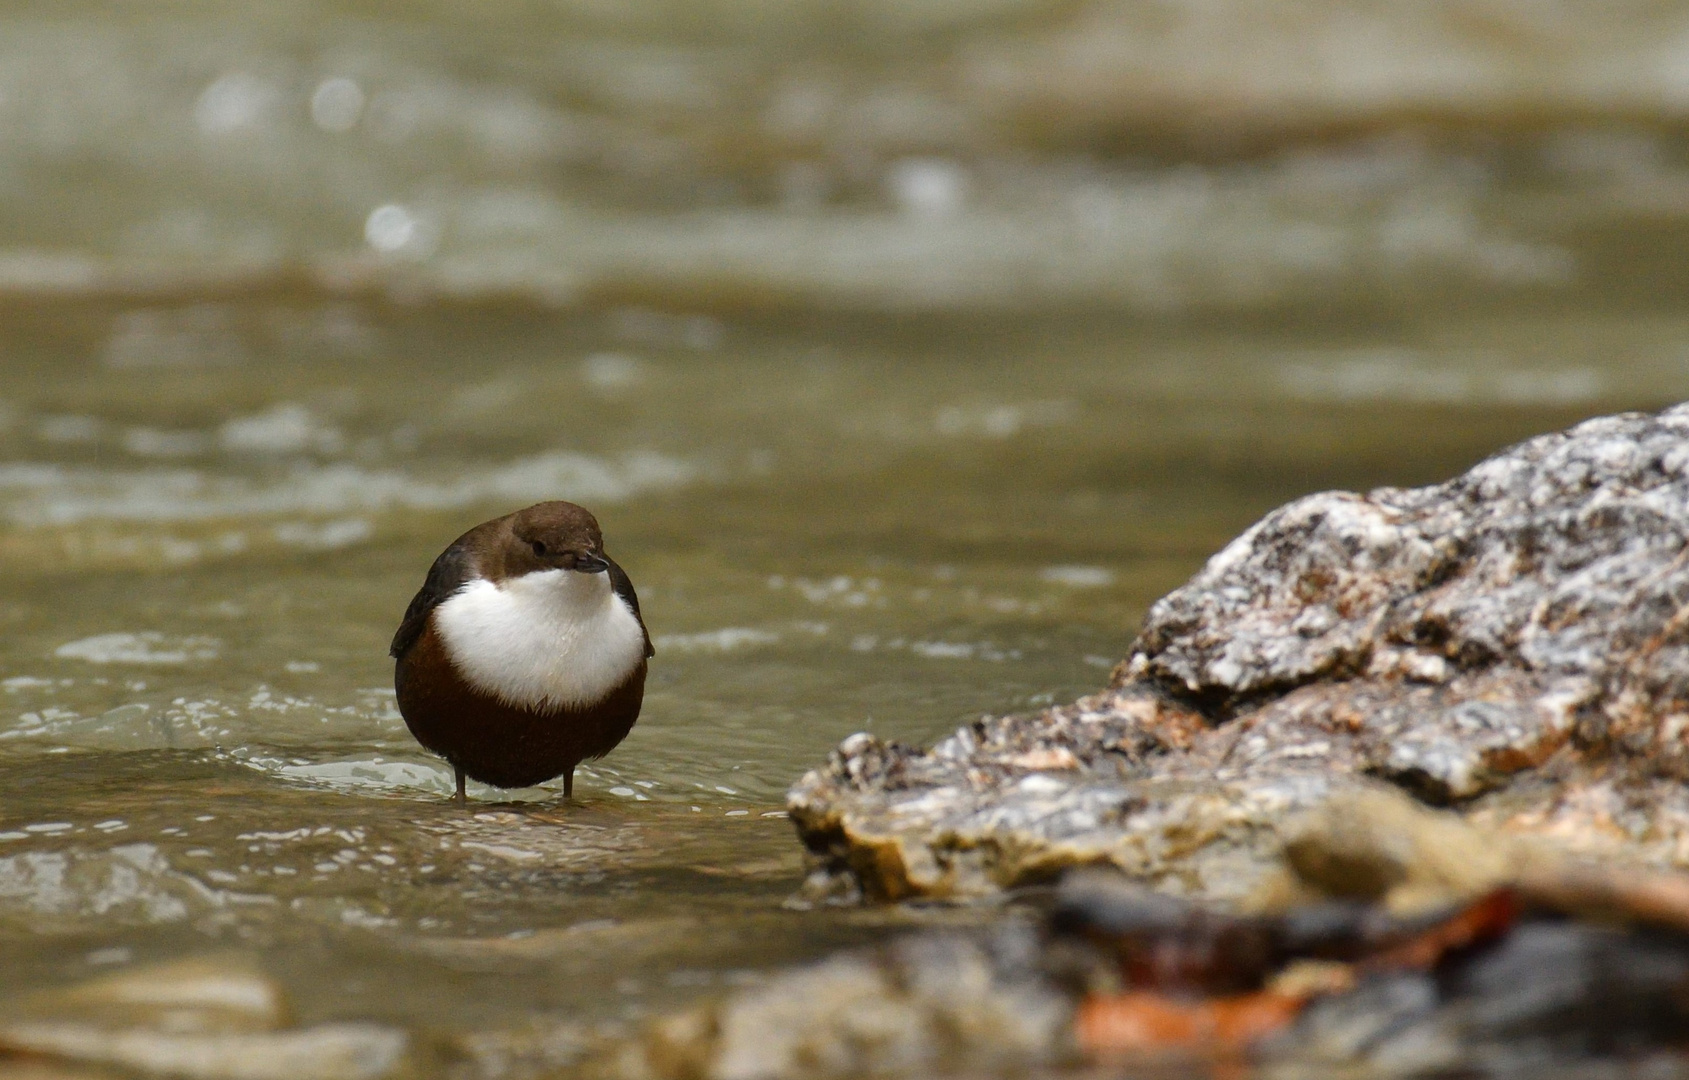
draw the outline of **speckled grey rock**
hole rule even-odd
[[[818,864],[811,894],[964,895],[1038,879],[1067,864],[1107,861],[1165,888],[1240,899],[1270,886],[1286,817],[1365,777],[1381,778],[1493,826],[1549,833],[1574,846],[1625,846],[1642,857],[1689,864],[1689,407],[1603,418],[1517,445],[1437,487],[1310,495],[1270,514],[1212,558],[1190,582],[1157,603],[1107,691],[1038,714],[985,719],[924,750],[853,736],[790,791],[789,810]]]

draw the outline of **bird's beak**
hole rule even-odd
[[[585,573],[597,573],[607,570],[609,565],[605,558],[587,553],[576,556],[573,567],[575,571]]]

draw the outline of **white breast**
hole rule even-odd
[[[498,584],[482,579],[472,580],[434,610],[435,625],[457,670],[471,686],[517,708],[539,709],[592,705],[621,684],[645,657],[645,634],[629,606],[612,590],[607,573],[588,574],[558,569],[527,574]]]

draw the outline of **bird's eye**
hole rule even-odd
[[[534,555],[542,557],[546,555],[547,551],[547,547],[543,541],[535,540],[530,542]]]

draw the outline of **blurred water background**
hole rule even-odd
[[[1689,8],[1662,2],[1061,0],[553,0],[12,2],[0,16],[0,999],[134,964],[208,953],[254,956],[293,993],[302,1021],[364,1019],[453,1048],[416,1066],[510,1077],[568,1062],[591,1033],[909,921],[967,914],[794,909],[802,861],[780,809],[784,787],[851,731],[925,741],[977,716],[1065,700],[1102,684],[1150,603],[1264,510],[1314,488],[1434,482],[1512,440],[1593,414],[1689,397]],[[408,739],[392,702],[386,640],[435,553],[470,524],[552,496],[590,505],[638,586],[658,650],[641,725],[562,805],[553,791],[478,792],[470,814],[444,804],[450,775]]]

